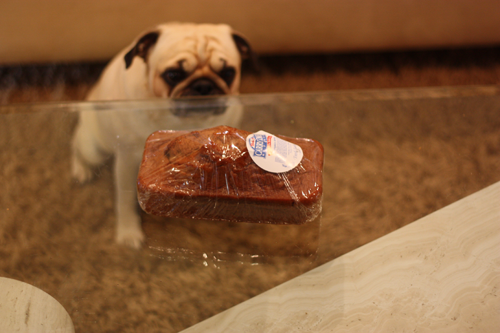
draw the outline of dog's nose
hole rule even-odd
[[[196,93],[203,96],[211,95],[215,94],[216,91],[219,90],[217,86],[210,80],[201,78],[203,79],[196,80],[191,86],[192,90]]]

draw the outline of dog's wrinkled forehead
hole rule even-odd
[[[241,61],[238,50],[232,38],[232,32],[230,27],[226,25],[204,25],[183,24],[179,25],[167,25],[159,26],[160,34],[154,50],[150,55],[150,64],[158,69],[176,66],[180,66],[187,71],[192,71],[197,66],[209,65],[213,70],[218,71],[222,69],[225,65],[239,66]]]

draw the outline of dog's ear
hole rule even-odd
[[[156,43],[159,36],[159,31],[154,31],[145,34],[139,39],[135,45],[124,57],[125,61],[126,69],[130,67],[135,56],[138,56],[142,58],[146,61],[149,49]]]
[[[233,41],[234,41],[237,47],[237,48],[241,55],[243,59],[251,58],[253,56],[253,52],[249,43],[245,37],[241,34],[233,30],[232,35]]]
[[[234,41],[239,52],[243,60],[244,59],[249,59],[251,62],[254,68],[258,68],[257,62],[257,58],[250,45],[246,38],[241,34],[239,32],[233,31],[232,34],[233,41]]]

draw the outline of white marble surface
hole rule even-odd
[[[500,332],[500,301],[499,297],[500,281],[500,182],[491,186],[379,239],[202,322],[183,332],[420,332]]]
[[[74,332],[74,327],[71,318],[61,304],[52,297],[43,291],[31,285],[11,279],[0,277],[0,332],[4,333],[11,332],[26,333],[30,332],[37,333],[51,332],[64,333],[70,333]]]

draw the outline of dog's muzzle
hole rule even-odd
[[[194,81],[182,92],[181,97],[196,96],[204,96],[221,95],[225,95],[224,91],[215,84],[212,80],[205,78],[201,78]]]

